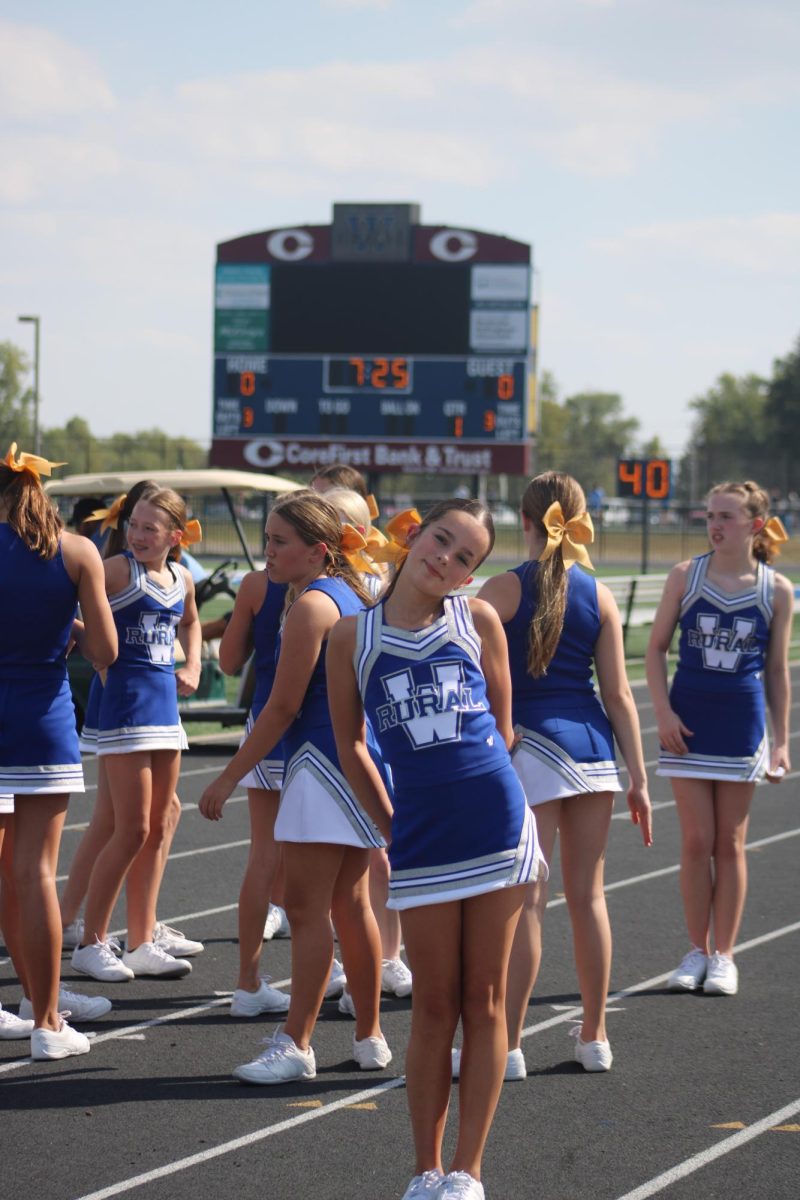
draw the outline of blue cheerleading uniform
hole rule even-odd
[[[84,717],[84,722],[80,732],[79,743],[81,752],[95,754],[97,750],[100,706],[103,692],[103,685],[99,674],[95,673],[91,679]]]
[[[563,631],[545,675],[534,679],[527,670],[529,628],[537,606],[536,579],[539,562],[529,561],[513,569],[520,581],[521,595],[517,612],[505,626],[512,683],[512,714],[516,732],[522,736],[512,758],[531,806],[576,794],[621,790],[610,722],[596,694],[592,676],[594,649],[601,629],[596,580],[575,566],[567,572],[567,592]]]
[[[166,749],[185,749],[188,744],[178,713],[174,663],[175,632],[184,612],[185,584],[182,569],[171,562],[166,563],[174,581],[165,589],[148,576],[147,569],[125,550],[130,566],[129,584],[109,599],[119,638],[119,656],[108,670],[100,704],[97,749],[99,755]]]
[[[269,698],[275,678],[280,625],[287,589],[286,585],[269,582],[263,603],[254,617],[252,626],[256,680],[252,704],[247,717],[243,741],[249,736],[257,718]],[[282,742],[278,742],[264,757],[240,782],[243,787],[271,790],[280,790],[283,780],[284,759]]]
[[[383,601],[358,615],[354,664],[360,695],[383,756],[392,773],[394,791],[388,908],[403,909],[457,899],[546,877],[547,870],[538,845],[535,823],[487,702],[485,681],[480,663],[481,647],[466,597],[445,597],[442,616],[422,630],[403,630],[385,624]]]
[[[286,764],[283,789],[275,829],[275,841],[332,843],[372,848],[385,846],[385,842],[375,824],[360,805],[341,770],[328,708],[325,649],[323,645],[310,679],[300,711],[284,735],[283,744]],[[363,608],[362,601],[344,581],[338,578],[321,578],[312,582],[303,592],[320,591],[335,602],[341,616],[355,615]],[[373,758],[387,785],[391,787],[369,726],[368,745]]]
[[[773,611],[775,571],[759,561],[754,586],[735,594],[722,591],[706,577],[713,552],[692,559],[679,613],[680,634],[678,663],[670,691],[670,705],[693,735],[685,738],[689,753],[680,756],[660,749],[657,775],[745,782],[753,782],[763,776],[768,760],[764,674]]]
[[[15,794],[58,794],[84,790],[74,706],[67,676],[66,651],[77,610],[77,589],[66,571],[60,545],[53,559],[45,559],[30,549],[7,523],[0,523],[0,792]]]

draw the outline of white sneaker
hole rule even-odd
[[[340,1014],[348,1016],[354,1019],[356,1018],[356,1014],[354,1002],[351,993],[345,989],[338,1001],[338,1010]]]
[[[277,905],[270,903],[264,929],[263,940],[267,941],[273,938],[283,939],[291,937],[290,925],[284,909]]]
[[[738,970],[733,960],[729,957],[716,952],[708,960],[708,968],[703,985],[704,994],[712,994],[735,995],[738,990]]]
[[[83,1034],[71,1028],[66,1022],[63,1015],[59,1015],[59,1029],[54,1031],[39,1027],[34,1029],[31,1034],[31,1058],[36,1061],[61,1059],[71,1055],[88,1053],[90,1049],[89,1039]]]
[[[505,1081],[517,1081],[526,1078],[527,1072],[525,1061],[521,1048],[516,1048],[508,1051],[507,1062],[503,1077]],[[460,1079],[461,1057],[462,1052],[460,1048],[453,1048],[451,1052],[451,1074],[453,1079]]]
[[[401,998],[407,997],[412,992],[412,973],[401,959],[382,960],[381,981],[381,990]]]
[[[695,990],[701,986],[706,976],[709,964],[709,958],[702,949],[693,946],[691,950],[686,954],[679,965],[670,975],[667,982],[667,988],[671,991]]]
[[[392,1060],[392,1055],[384,1036],[379,1036],[358,1040],[353,1036],[353,1057],[358,1064],[361,1070],[383,1070]]]
[[[143,942],[133,951],[126,950],[122,956],[122,963],[136,976],[151,976],[163,978],[180,978],[190,973],[192,969],[191,963],[186,960],[176,958],[153,942]]]
[[[80,945],[83,938],[84,930],[84,922],[80,917],[62,928],[62,950],[73,949]]]
[[[454,1171],[445,1176],[439,1186],[438,1190],[434,1193],[436,1200],[485,1200],[485,1194],[482,1184],[466,1172],[460,1171]]]
[[[22,1002],[20,1008],[20,1017],[6,1011],[0,1003],[0,1040],[13,1040],[25,1038],[32,1034],[34,1027],[34,1023],[32,1019],[22,1017]]]
[[[288,1011],[290,1000],[290,996],[276,988],[269,986],[269,977],[262,977],[258,991],[253,993],[243,989],[236,989],[232,997],[230,1011],[231,1016],[238,1017],[250,1017],[259,1015],[263,1013],[275,1013]]]
[[[95,1020],[107,1014],[112,1008],[112,1002],[103,996],[90,996],[73,992],[62,986],[59,990],[58,997],[58,1008],[60,1012],[70,1016],[74,1022],[79,1023]],[[24,996],[20,1003],[19,1010],[20,1016],[33,1019],[33,1007],[30,999]]]
[[[152,942],[174,957],[190,957],[198,955],[204,951],[203,943],[188,938],[180,931],[162,922],[157,922],[153,931]]]
[[[432,1169],[412,1178],[402,1200],[428,1200],[436,1196],[439,1187],[444,1177],[441,1171],[437,1169]]]
[[[306,1051],[302,1051],[290,1036],[278,1030],[271,1039],[265,1039],[267,1048],[258,1058],[235,1069],[233,1073],[235,1077],[246,1083],[267,1085],[283,1083],[299,1079],[313,1079],[316,1075],[315,1055],[311,1047]]]
[[[345,972],[343,966],[338,960],[334,959],[332,965],[328,983],[325,987],[324,999],[334,999],[341,995],[347,981]]]
[[[575,1039],[574,1059],[588,1072],[602,1072],[610,1070],[613,1060],[613,1055],[608,1040],[584,1042],[580,1037],[580,1026],[576,1026],[570,1033]]]
[[[97,937],[94,944],[74,948],[71,958],[72,966],[79,972],[103,982],[120,981],[127,981],[134,978],[134,972],[122,962],[118,960],[107,940],[102,943]]]

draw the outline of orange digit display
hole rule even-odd
[[[364,385],[365,373],[364,360],[361,358],[349,358],[349,364],[355,368],[356,374],[356,385],[360,387]]]
[[[643,473],[641,460],[635,459],[620,459],[618,463],[618,495],[623,496],[640,496],[642,492],[642,479]]]
[[[497,393],[498,399],[506,401],[511,400],[514,394],[514,380],[513,375],[503,374],[497,378]]]
[[[389,363],[387,359],[383,358],[376,358],[370,376],[370,385],[377,389],[384,389],[387,385],[387,379],[389,372]]]
[[[485,410],[483,416],[483,426],[484,432],[490,433],[494,432],[496,425],[496,413],[492,410]]]
[[[454,436],[458,438],[463,437],[464,425],[463,417],[459,416],[454,418]]]
[[[665,499],[670,493],[670,465],[668,461],[661,459],[647,460],[645,475],[645,486],[646,494],[650,499]]]
[[[240,391],[241,395],[249,397],[254,396],[256,383],[255,374],[253,371],[243,371],[240,376]]]
[[[242,410],[242,423],[244,427],[248,429],[253,427],[254,421],[254,409],[250,406],[244,406]]]
[[[393,380],[393,387],[399,389],[406,389],[409,384],[409,373],[407,360],[403,358],[392,359],[391,366],[391,372]]]

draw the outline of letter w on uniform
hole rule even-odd
[[[432,682],[415,685],[412,673],[406,670],[382,679],[384,690],[394,707],[397,718],[415,748],[429,746],[439,742],[457,741],[460,733],[462,672],[460,663],[431,664]]]
[[[702,651],[704,664],[709,669],[733,672],[737,670],[743,653],[749,649],[748,643],[755,628],[755,621],[750,618],[738,617],[734,619],[732,629],[720,628],[719,616],[715,614],[698,614],[697,625],[703,641]]]

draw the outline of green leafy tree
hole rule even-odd
[[[696,414],[691,430],[688,452],[683,459],[681,473],[681,494],[693,502],[701,498],[710,486],[725,479],[760,478],[768,481],[774,468],[770,465],[769,436],[766,420],[766,408],[769,385],[760,377],[752,374],[742,377],[724,373],[705,394],[691,401],[689,407]]]
[[[24,352],[10,341],[0,342],[0,455],[5,455],[10,443],[15,440],[24,451],[33,452],[33,391],[24,381],[30,370],[30,362]]]
[[[800,337],[793,350],[786,358],[776,360],[773,367],[773,377],[768,384],[764,408],[767,439],[773,460],[780,477],[776,482],[785,490],[797,490],[800,485],[800,468],[797,461],[797,449],[800,444]]]
[[[537,470],[557,469],[567,472],[579,480],[587,491],[599,486],[613,496],[615,486],[617,458],[629,455],[639,426],[638,419],[625,416],[621,396],[615,393],[587,392],[568,397],[560,404],[552,377],[547,377],[548,391],[541,405],[541,433],[537,458]]]

